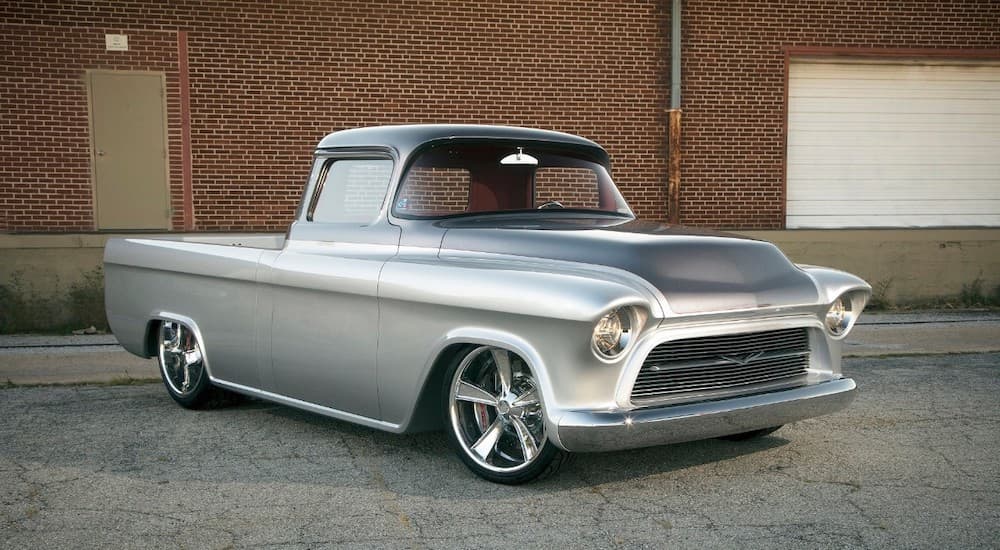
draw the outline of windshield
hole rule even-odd
[[[443,218],[466,215],[511,212],[563,211],[586,212],[634,216],[621,196],[604,166],[560,148],[541,144],[506,143],[450,143],[430,148],[419,155],[411,165],[401,184],[393,205],[393,214],[402,218]]]

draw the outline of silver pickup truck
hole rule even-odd
[[[460,458],[475,474],[500,483],[521,483],[554,472],[572,452],[615,450],[714,437],[741,439],[766,435],[783,424],[840,410],[853,399],[856,383],[840,374],[841,344],[868,300],[871,288],[860,278],[831,269],[793,264],[772,244],[731,235],[637,220],[612,181],[608,153],[594,142],[567,134],[523,128],[462,125],[414,125],[355,129],[330,134],[319,143],[298,212],[286,235],[189,235],[109,240],[105,254],[107,312],[112,329],[125,349],[144,357],[157,357],[168,394],[184,407],[204,407],[231,391],[396,433],[444,427]]]

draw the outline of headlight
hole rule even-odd
[[[843,336],[852,327],[857,315],[854,302],[851,295],[842,295],[835,300],[831,305],[826,314],[825,319],[826,328],[832,336],[837,337]]]
[[[620,308],[610,312],[601,318],[595,326],[592,340],[594,349],[604,358],[613,358],[619,355],[628,346],[632,333],[632,316],[628,308]]]

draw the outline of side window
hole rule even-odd
[[[537,170],[535,176],[535,208],[551,201],[558,201],[566,208],[577,208],[600,209],[600,200],[598,188],[598,178],[594,171],[585,168],[565,167],[542,167]]]
[[[414,166],[407,173],[406,182],[396,200],[396,212],[423,215],[441,215],[461,213],[467,210],[469,200],[470,174],[468,170],[461,168],[447,168]]]
[[[319,195],[312,212],[311,220],[318,222],[368,223],[375,219],[381,207],[390,181],[394,161],[387,159],[345,159],[334,160],[320,176]]]

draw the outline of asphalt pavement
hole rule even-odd
[[[156,362],[127,355],[111,336],[0,336],[0,401],[0,548],[318,548],[333,547],[492,548],[561,546],[576,548],[640,547],[659,548],[999,548],[1000,531],[1000,312],[932,312],[866,315],[845,344],[844,371],[859,383],[859,398],[844,412],[787,426],[767,438],[741,443],[712,440],[615,453],[581,454],[552,479],[521,487],[496,486],[474,477],[454,456],[441,433],[394,435],[259,401],[208,411],[188,411],[175,405],[160,384],[114,385],[125,381],[157,380]]]
[[[258,401],[212,411],[188,411],[175,405],[160,385],[35,387],[0,390],[0,548],[385,548],[640,548],[996,548],[1000,537],[1000,353],[848,358],[844,370],[859,382],[860,397],[843,412],[790,425],[763,439],[740,443],[710,440],[623,452],[579,455],[552,479],[520,487],[498,486],[475,478],[448,449],[441,433],[393,435]]]

